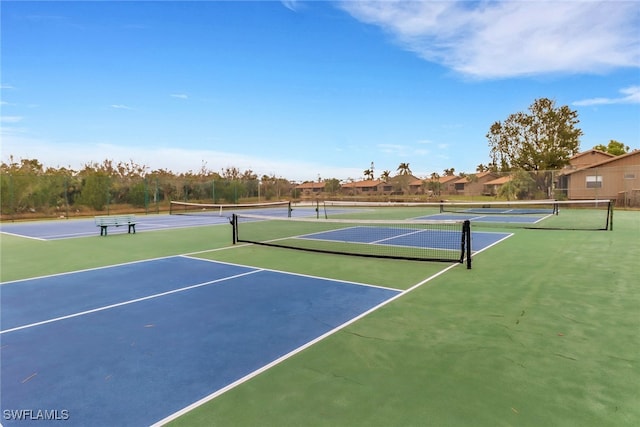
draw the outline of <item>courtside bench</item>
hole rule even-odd
[[[96,226],[100,227],[100,236],[107,236],[107,228],[110,226],[120,227],[121,226],[128,226],[128,233],[132,233],[132,230],[135,235],[136,216],[132,214],[126,215],[118,215],[96,216],[95,219]]]

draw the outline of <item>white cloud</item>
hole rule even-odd
[[[188,99],[188,95],[179,93],[181,94],[170,94],[171,97],[181,99]]]
[[[580,106],[605,105],[608,104],[640,104],[640,86],[632,86],[627,88],[621,89],[620,92],[623,96],[614,98],[607,98],[603,97],[581,100],[573,102],[573,105]]]
[[[640,39],[638,32],[640,13],[640,2],[574,1],[509,1],[485,2],[443,1],[390,1],[343,1],[340,6],[359,21],[379,26],[392,35],[400,45],[427,60],[445,65],[460,73],[477,78],[501,78],[550,73],[598,73],[620,67],[640,67]]]
[[[281,0],[281,2],[283,5],[285,7],[290,10],[295,11],[296,11],[299,5],[297,0]]]
[[[111,107],[115,109],[132,110],[134,109],[126,105],[120,104],[112,104]]]
[[[381,151],[389,153],[390,152],[401,152],[406,150],[406,146],[398,144],[377,144],[377,146]]]
[[[23,117],[21,116],[0,116],[0,123],[17,123],[23,120]]]

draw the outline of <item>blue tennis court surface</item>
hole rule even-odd
[[[0,232],[34,239],[47,240],[94,236],[100,237],[100,228],[96,226],[94,218],[84,219],[61,219],[45,221],[7,222],[0,223]],[[222,224],[228,224],[232,212],[224,212],[223,216],[212,213],[184,215],[153,214],[136,216],[136,232],[141,232]],[[300,208],[293,209],[292,216],[302,217],[315,215],[315,210],[311,208]],[[272,209],[265,211],[260,210],[250,211],[244,209],[244,213],[277,215],[286,216],[286,211],[276,212]],[[127,233],[127,227],[109,227],[108,231],[109,235]]]
[[[285,273],[184,257],[166,258],[2,284],[1,316],[1,408],[3,412],[26,410],[22,416],[34,417],[40,409],[65,418],[64,425],[99,426],[149,425],[164,418],[293,352],[399,294],[398,290]],[[24,421],[8,420],[4,417],[4,425],[25,425]]]
[[[0,232],[12,234],[35,239],[48,240],[93,236],[100,237],[100,228],[95,225],[94,219],[63,219],[47,221],[6,223],[0,223]],[[198,216],[162,215],[137,215],[136,220],[136,228],[137,232],[172,229],[207,225],[228,223],[228,218],[221,216]],[[127,227],[109,227],[108,235],[127,233]]]

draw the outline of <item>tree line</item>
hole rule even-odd
[[[100,163],[87,163],[78,171],[68,168],[46,168],[36,159],[24,159],[16,160],[11,156],[8,162],[0,163],[0,207],[3,215],[26,214],[33,213],[64,215],[94,211],[102,212],[120,206],[128,206],[133,208],[158,211],[167,206],[170,200],[194,201],[204,201],[216,203],[236,203],[241,200],[252,199],[268,200],[289,197],[292,185],[288,180],[272,175],[264,175],[260,177],[251,170],[242,171],[235,167],[228,167],[219,172],[208,169],[204,163],[199,171],[189,171],[185,173],[177,173],[164,169],[151,170],[146,166],[132,162],[116,162],[107,159]]]

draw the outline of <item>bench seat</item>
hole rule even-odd
[[[136,217],[132,214],[125,215],[117,215],[95,216],[95,222],[96,226],[100,227],[100,236],[107,236],[107,228],[110,226],[120,227],[121,226],[128,226],[128,233],[132,233],[135,234]]]

